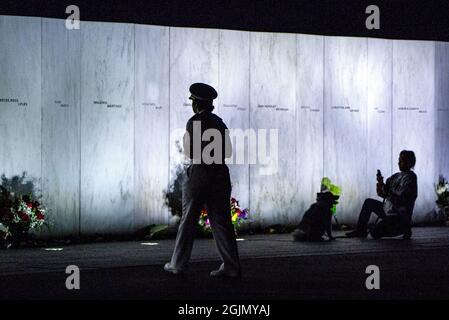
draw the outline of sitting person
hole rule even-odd
[[[323,240],[322,236],[326,233],[330,240],[336,239],[332,235],[332,208],[339,197],[334,195],[330,192],[321,192],[317,194],[317,202],[311,205],[311,206],[305,213],[298,228],[293,233],[293,237],[294,241],[321,241]]]
[[[383,236],[394,236],[402,234],[408,240],[411,236],[411,225],[412,217],[415,201],[417,197],[417,175],[411,170],[415,167],[416,159],[413,151],[402,150],[399,156],[399,165],[400,172],[396,173],[387,179],[385,184],[383,178],[378,170],[377,194],[385,200],[383,202],[373,199],[366,199],[362,207],[357,224],[356,230],[345,234],[348,238],[357,237],[363,238],[367,236],[367,227],[372,211],[381,218],[383,223],[382,229],[389,231],[384,234],[378,230],[371,235],[376,238]]]

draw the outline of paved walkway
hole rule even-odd
[[[444,227],[414,228],[412,240],[392,239],[384,240],[340,238],[333,242],[313,243],[293,243],[289,234],[244,236],[238,243],[244,272],[243,279],[238,282],[218,282],[221,290],[217,290],[217,281],[209,278],[208,272],[218,266],[218,257],[213,239],[198,239],[195,243],[190,271],[183,277],[173,277],[162,270],[162,264],[169,260],[174,244],[173,240],[130,242],[96,243],[46,248],[30,248],[0,251],[0,298],[119,298],[180,299],[222,299],[231,296],[236,299],[361,298],[449,298],[449,228]],[[382,289],[377,292],[367,291],[364,285],[366,276],[365,271],[368,264],[378,264],[382,273]],[[65,289],[65,268],[69,265],[78,265],[82,274],[82,290],[70,291]]]

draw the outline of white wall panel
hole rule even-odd
[[[217,113],[222,118],[229,129],[246,131],[249,126],[249,67],[250,63],[249,50],[249,33],[237,31],[220,31],[220,48],[218,104]],[[236,137],[233,141],[233,156],[232,161],[229,165],[232,184],[232,195],[239,200],[239,204],[243,207],[249,207],[249,159],[248,154],[249,150],[247,137],[243,143]],[[237,134],[238,131],[232,131]]]
[[[342,194],[337,210],[337,216],[340,222],[355,223],[362,204],[367,195],[367,126],[367,39],[359,38],[325,37],[325,72],[324,148],[324,174],[337,184],[342,187]]]
[[[81,110],[81,232],[85,234],[132,232],[133,226],[134,192],[133,188],[134,166],[134,26],[129,24],[84,22],[81,29],[82,35],[82,48],[81,61],[82,65],[81,82],[82,101]]]
[[[435,134],[436,172],[437,175],[442,175],[447,179],[449,179],[449,43],[438,42],[436,43],[435,62],[435,105],[436,129]]]
[[[299,213],[298,218],[302,217],[302,215],[316,199],[316,194],[320,189],[320,183],[323,176],[323,96],[324,56],[324,37],[320,36],[302,35],[297,35],[297,73],[296,94],[296,130],[297,134],[296,143],[296,170],[297,192],[297,200]]]
[[[392,99],[392,41],[377,39],[368,39],[368,145],[368,158],[366,177],[368,184],[368,196],[378,200],[382,200],[376,195],[376,174],[378,169],[381,171],[385,179],[397,170],[397,165],[392,160]]]
[[[295,107],[296,87],[296,35],[265,33],[251,33],[250,97],[251,104],[250,119],[250,127],[256,130],[265,129],[267,134],[258,134],[258,154],[269,155],[268,162],[258,156],[257,164],[250,165],[250,202],[253,218],[259,225],[268,225],[282,221],[288,223],[297,220],[298,211],[295,205],[295,200],[297,196],[295,175],[296,169],[296,128],[295,119],[296,111]],[[271,145],[269,137],[270,128],[278,131],[277,146]],[[262,140],[267,142],[267,149],[272,152],[259,152]]]
[[[164,204],[163,190],[167,188],[169,168],[169,28],[163,27],[135,25],[135,69],[136,75],[135,110],[135,213],[134,221],[136,229],[151,224],[167,223],[169,217],[167,208]]]
[[[41,18],[0,16],[0,145],[0,175],[4,174],[9,179],[26,171],[30,179],[34,180],[36,191],[41,189],[39,180],[41,176]]]
[[[50,230],[52,235],[62,236],[78,233],[79,227],[80,156],[80,75],[81,67],[80,60],[81,56],[80,47],[80,31],[66,29],[64,19],[43,19],[42,28],[42,157],[44,202],[50,211],[49,216],[52,221]]]
[[[435,196],[434,192],[435,174],[435,144],[435,114],[434,105],[435,83],[435,43],[422,41],[406,41],[401,40],[393,42],[393,155],[393,162],[397,170],[397,161],[400,150],[414,150],[417,160],[415,171],[418,177],[418,198],[416,202],[414,214],[414,221],[421,221],[426,214],[434,208]]]

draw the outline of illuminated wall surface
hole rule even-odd
[[[364,199],[375,196],[375,173],[378,168],[387,176],[396,171],[399,150],[410,149],[416,151],[419,194],[414,217],[416,222],[424,222],[435,205],[434,185],[439,174],[449,175],[449,44],[439,42],[373,39],[164,27],[116,23],[82,22],[80,30],[66,30],[65,20],[0,16],[0,171],[9,177],[25,171],[36,180],[36,188],[42,191],[44,202],[51,211],[51,235],[108,234],[128,233],[153,223],[168,223],[171,214],[164,205],[163,195],[175,166],[181,159],[175,143],[183,134],[187,119],[192,115],[188,87],[192,82],[205,82],[217,87],[219,94],[215,110],[230,128],[278,129],[278,171],[274,174],[263,176],[260,163],[240,165],[230,165],[234,195],[243,207],[250,207],[252,225],[299,222],[304,212],[314,200],[321,178],[327,176],[344,190],[337,213],[340,222],[354,223]],[[248,151],[247,145],[236,152]]]

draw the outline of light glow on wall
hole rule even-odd
[[[260,176],[257,165],[230,165],[234,196],[250,209],[253,225],[292,224],[299,222],[304,212],[314,201],[322,177],[327,176],[343,188],[337,214],[340,223],[354,223],[365,197],[375,197],[375,172],[379,168],[386,177],[397,171],[397,152],[409,147],[416,152],[419,194],[414,221],[425,221],[427,213],[435,207],[433,185],[439,173],[449,177],[448,166],[441,161],[449,157],[447,130],[437,129],[437,123],[449,123],[447,105],[449,88],[443,86],[448,71],[443,66],[446,60],[434,58],[449,55],[449,44],[429,41],[391,40],[166,27],[84,21],[81,30],[65,30],[65,20],[30,17],[0,16],[0,101],[21,101],[20,107],[16,102],[0,102],[0,143],[6,151],[0,154],[0,167],[8,177],[26,171],[42,183],[44,201],[54,222],[49,233],[55,236],[131,233],[149,225],[169,222],[170,214],[164,204],[163,191],[168,185],[172,170],[181,160],[174,144],[182,135],[187,120],[192,114],[188,99],[188,86],[194,82],[208,82],[217,88],[216,112],[231,129],[279,129],[279,173],[271,176]]]

